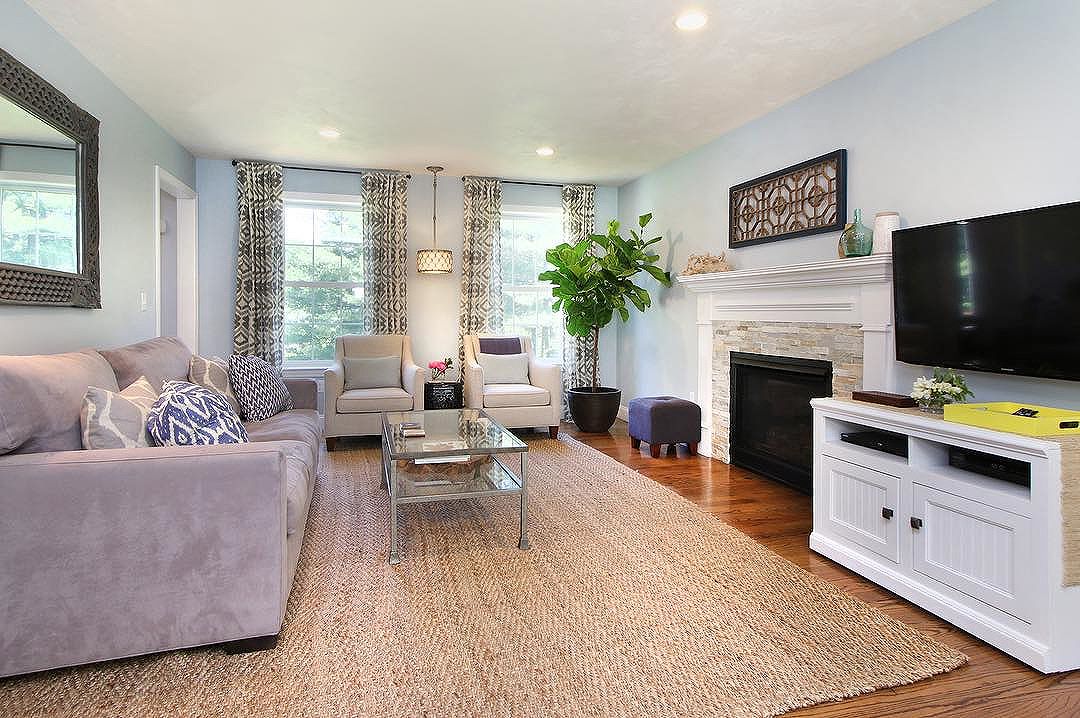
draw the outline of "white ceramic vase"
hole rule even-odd
[[[900,216],[898,212],[892,211],[885,211],[876,213],[873,228],[873,254],[892,254],[892,232],[900,228]]]

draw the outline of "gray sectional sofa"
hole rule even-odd
[[[163,380],[187,377],[190,351],[175,338],[158,338],[119,349],[40,356],[0,356],[0,676],[220,642],[235,651],[273,646],[280,630],[306,526],[321,441],[314,380],[287,380],[295,409],[246,426],[252,443],[214,446],[164,447],[86,451],[81,448],[79,413],[86,386],[120,389],[144,374],[160,390]]]

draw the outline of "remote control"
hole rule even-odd
[[[1020,408],[1013,412],[1013,415],[1018,416],[1032,418],[1038,415],[1038,410],[1027,408]]]

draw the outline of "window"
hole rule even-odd
[[[74,186],[60,182],[6,178],[3,174],[14,175],[23,173],[0,173],[0,262],[25,265],[67,272],[78,272],[78,260],[76,222],[76,198]]]
[[[285,362],[294,367],[327,365],[334,358],[336,336],[361,333],[364,313],[362,227],[361,208],[358,198],[285,193],[285,296],[284,347]]]
[[[552,311],[551,284],[537,280],[538,275],[547,269],[545,255],[547,250],[562,242],[562,208],[505,208],[501,211],[501,262],[503,285],[504,333],[530,336],[537,357],[561,362],[564,334],[562,313]]]

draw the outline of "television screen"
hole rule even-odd
[[[910,363],[1052,378],[1080,380],[1080,202],[897,231],[893,235],[893,265],[897,360]]]

